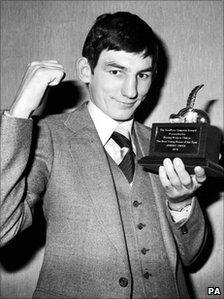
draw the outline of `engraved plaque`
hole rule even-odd
[[[154,151],[162,153],[179,154],[179,153],[184,154],[182,153],[189,154],[197,154],[199,151],[199,138],[201,131],[200,127],[184,127],[176,125],[172,127],[170,125],[166,126],[161,126],[157,125],[155,128]]]

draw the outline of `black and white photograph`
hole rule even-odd
[[[224,193],[223,88],[223,1],[179,1],[85,0],[57,1],[1,0],[1,183],[0,206],[0,299],[206,299],[224,298],[223,205]]]

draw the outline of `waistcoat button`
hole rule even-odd
[[[140,231],[141,229],[142,231],[143,227],[147,226],[145,224],[141,223],[140,222],[137,226]]]
[[[144,254],[145,255],[148,250],[149,252],[149,249],[143,248],[141,250],[142,254]]]
[[[152,275],[148,272],[146,272],[142,275],[147,279],[150,278],[148,277]]]
[[[184,224],[181,228],[182,235],[183,234],[187,234],[188,232],[188,230],[186,224]]]
[[[133,204],[134,207],[138,207],[141,203],[137,201],[134,201]]]
[[[122,277],[119,279],[119,283],[121,287],[126,287],[128,284],[128,279],[124,277]]]

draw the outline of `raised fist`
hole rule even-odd
[[[47,61],[33,62],[29,64],[18,91],[14,102],[10,110],[10,115],[23,118],[28,118],[32,113],[40,104],[43,96],[47,87],[57,85],[65,77],[65,73],[62,65],[55,60],[49,60]]]

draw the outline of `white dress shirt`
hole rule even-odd
[[[118,165],[120,164],[128,150],[128,148],[123,148],[121,149],[119,145],[111,138],[112,133],[115,131],[119,132],[130,140],[131,140],[133,152],[136,154],[136,148],[133,142],[132,135],[133,119],[120,123],[114,120],[97,107],[92,101],[89,101],[87,106],[91,117],[93,121],[101,141],[104,147],[107,152]]]

